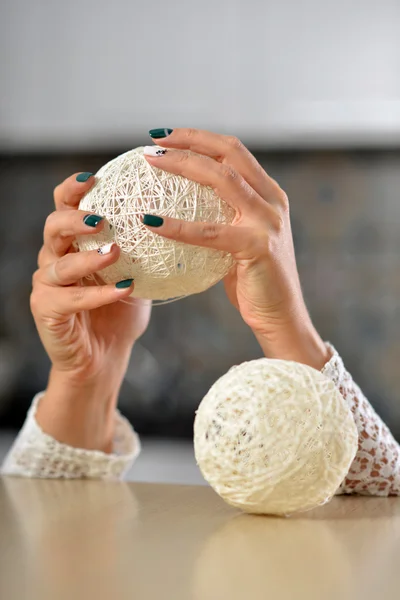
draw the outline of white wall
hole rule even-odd
[[[147,140],[146,132],[149,127],[189,125],[234,133],[253,146],[380,143],[399,144],[400,138],[400,0],[199,0],[195,2],[182,0],[3,0],[0,9],[0,148],[107,147]]]

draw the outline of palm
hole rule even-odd
[[[89,311],[83,311],[70,316],[65,320],[61,321],[57,327],[57,332],[42,329],[42,340],[54,366],[67,365],[69,369],[93,375],[101,371],[107,366],[117,366],[118,361],[125,360],[129,355],[134,343],[145,331],[149,322],[151,311],[151,301],[136,299],[130,299],[126,302],[117,302]]]
[[[103,342],[108,345],[119,346],[124,347],[131,344],[143,334],[147,327],[149,322],[151,311],[151,301],[131,298],[126,302],[118,302],[90,311],[90,327],[89,334],[98,340]]]
[[[238,261],[224,279],[224,284],[226,293],[230,302],[240,311],[242,316],[247,323],[246,316],[247,312],[251,311],[255,299],[251,291],[251,279],[249,276],[249,270],[247,266]]]
[[[129,299],[102,306],[96,309],[79,313],[71,318],[75,320],[73,329],[81,341],[81,348],[84,354],[90,353],[91,358],[100,362],[98,366],[102,367],[102,362],[110,351],[119,355],[132,348],[133,344],[145,331],[149,323],[152,305],[151,301],[137,298],[129,298]],[[95,285],[90,280],[86,285]],[[83,356],[86,361],[90,356]]]
[[[264,315],[266,311],[272,314],[274,313],[279,302],[279,293],[276,298],[274,291],[267,293],[270,287],[266,278],[266,269],[253,267],[246,263],[238,261],[224,279],[225,290],[229,300],[232,304],[240,313],[245,323],[255,331],[263,327],[265,319]]]

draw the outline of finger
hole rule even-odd
[[[160,155],[155,155],[154,147],[145,147],[144,153],[148,162],[156,167],[187,178],[203,185],[212,187],[218,196],[235,209],[239,214],[254,211],[261,212],[265,206],[265,202],[232,166],[219,163],[209,158],[184,151],[172,150]]]
[[[42,246],[42,247],[38,254],[37,264],[39,269],[43,268],[50,263],[54,262],[54,261],[56,257],[54,253],[44,246]],[[68,253],[70,253],[75,252],[74,245],[73,243],[68,251]]]
[[[75,209],[79,206],[79,202],[94,184],[95,180],[94,176],[88,172],[83,173],[76,173],[65,180],[55,188],[53,193],[56,210],[68,210]]]
[[[134,283],[132,279],[127,279],[117,283],[116,285],[105,285],[93,287],[79,286],[73,286],[68,288],[58,289],[59,297],[56,308],[62,314],[72,314],[87,310],[92,310],[115,302],[123,298],[127,298],[133,291],[134,287]]]
[[[92,251],[68,254],[55,261],[48,264],[41,270],[41,281],[47,285],[56,286],[66,286],[74,284],[87,277],[98,272],[116,262],[120,255],[120,248],[113,242]]]
[[[204,130],[188,128],[177,128],[164,138],[156,138],[156,143],[165,148],[171,148],[187,150],[210,157],[222,163],[231,165],[264,200],[274,203],[280,201],[280,195],[284,193],[275,180],[270,177],[250,152],[237,137],[218,134]],[[163,130],[167,132],[171,130]]]
[[[237,259],[249,259],[255,256],[255,253],[259,253],[262,246],[267,248],[267,237],[263,230],[262,235],[253,228],[233,226],[222,224],[215,224],[199,222],[188,222],[167,217],[161,217],[153,215],[143,215],[143,223],[150,229],[161,236],[181,242],[196,246],[207,247],[230,253]]]
[[[134,287],[133,279],[128,279],[120,282],[115,285],[89,286],[53,287],[45,285],[39,285],[35,286],[31,295],[31,307],[33,314],[37,317],[55,318],[75,314],[82,311],[91,310],[107,305],[128,297],[132,294]]]
[[[69,249],[76,236],[81,235],[85,235],[98,233],[104,229],[104,221],[102,216],[93,214],[78,210],[74,211],[56,211],[50,214],[46,221],[44,229],[44,247],[55,256],[63,256]]]

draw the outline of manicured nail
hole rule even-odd
[[[119,289],[122,289],[129,288],[134,280],[132,279],[125,279],[127,280],[123,280],[117,283],[115,287]]]
[[[155,129],[151,129],[149,132],[150,137],[154,139],[159,139],[164,138],[170,135],[173,131],[173,129],[167,128],[157,128]]]
[[[154,227],[159,227],[164,224],[164,219],[161,217],[154,215],[147,214],[143,215],[143,221],[142,221],[144,225],[148,225]]]
[[[144,155],[152,156],[156,157],[157,156],[162,156],[166,154],[167,150],[156,146],[145,146],[143,151]]]
[[[85,182],[94,174],[90,172],[83,172],[79,174],[78,174],[76,178],[76,181],[81,182]]]
[[[111,253],[113,246],[114,248],[115,242],[112,242],[110,243],[99,248],[98,248],[97,252],[101,255],[106,255],[110,253]]]
[[[95,228],[103,219],[103,217],[93,214],[87,214],[83,219],[83,221],[87,226]]]

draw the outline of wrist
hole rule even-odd
[[[96,376],[84,377],[80,374],[60,371],[52,368],[50,374],[47,389],[38,406],[36,417],[37,422],[44,432],[50,435],[60,442],[75,447],[92,450],[100,450],[108,453],[112,451],[116,407],[119,393],[123,378],[123,374],[109,373]]]
[[[330,351],[314,327],[311,322],[276,329],[273,333],[268,336],[256,333],[256,337],[266,357],[297,362],[313,367],[317,370],[321,370],[331,357]]]

